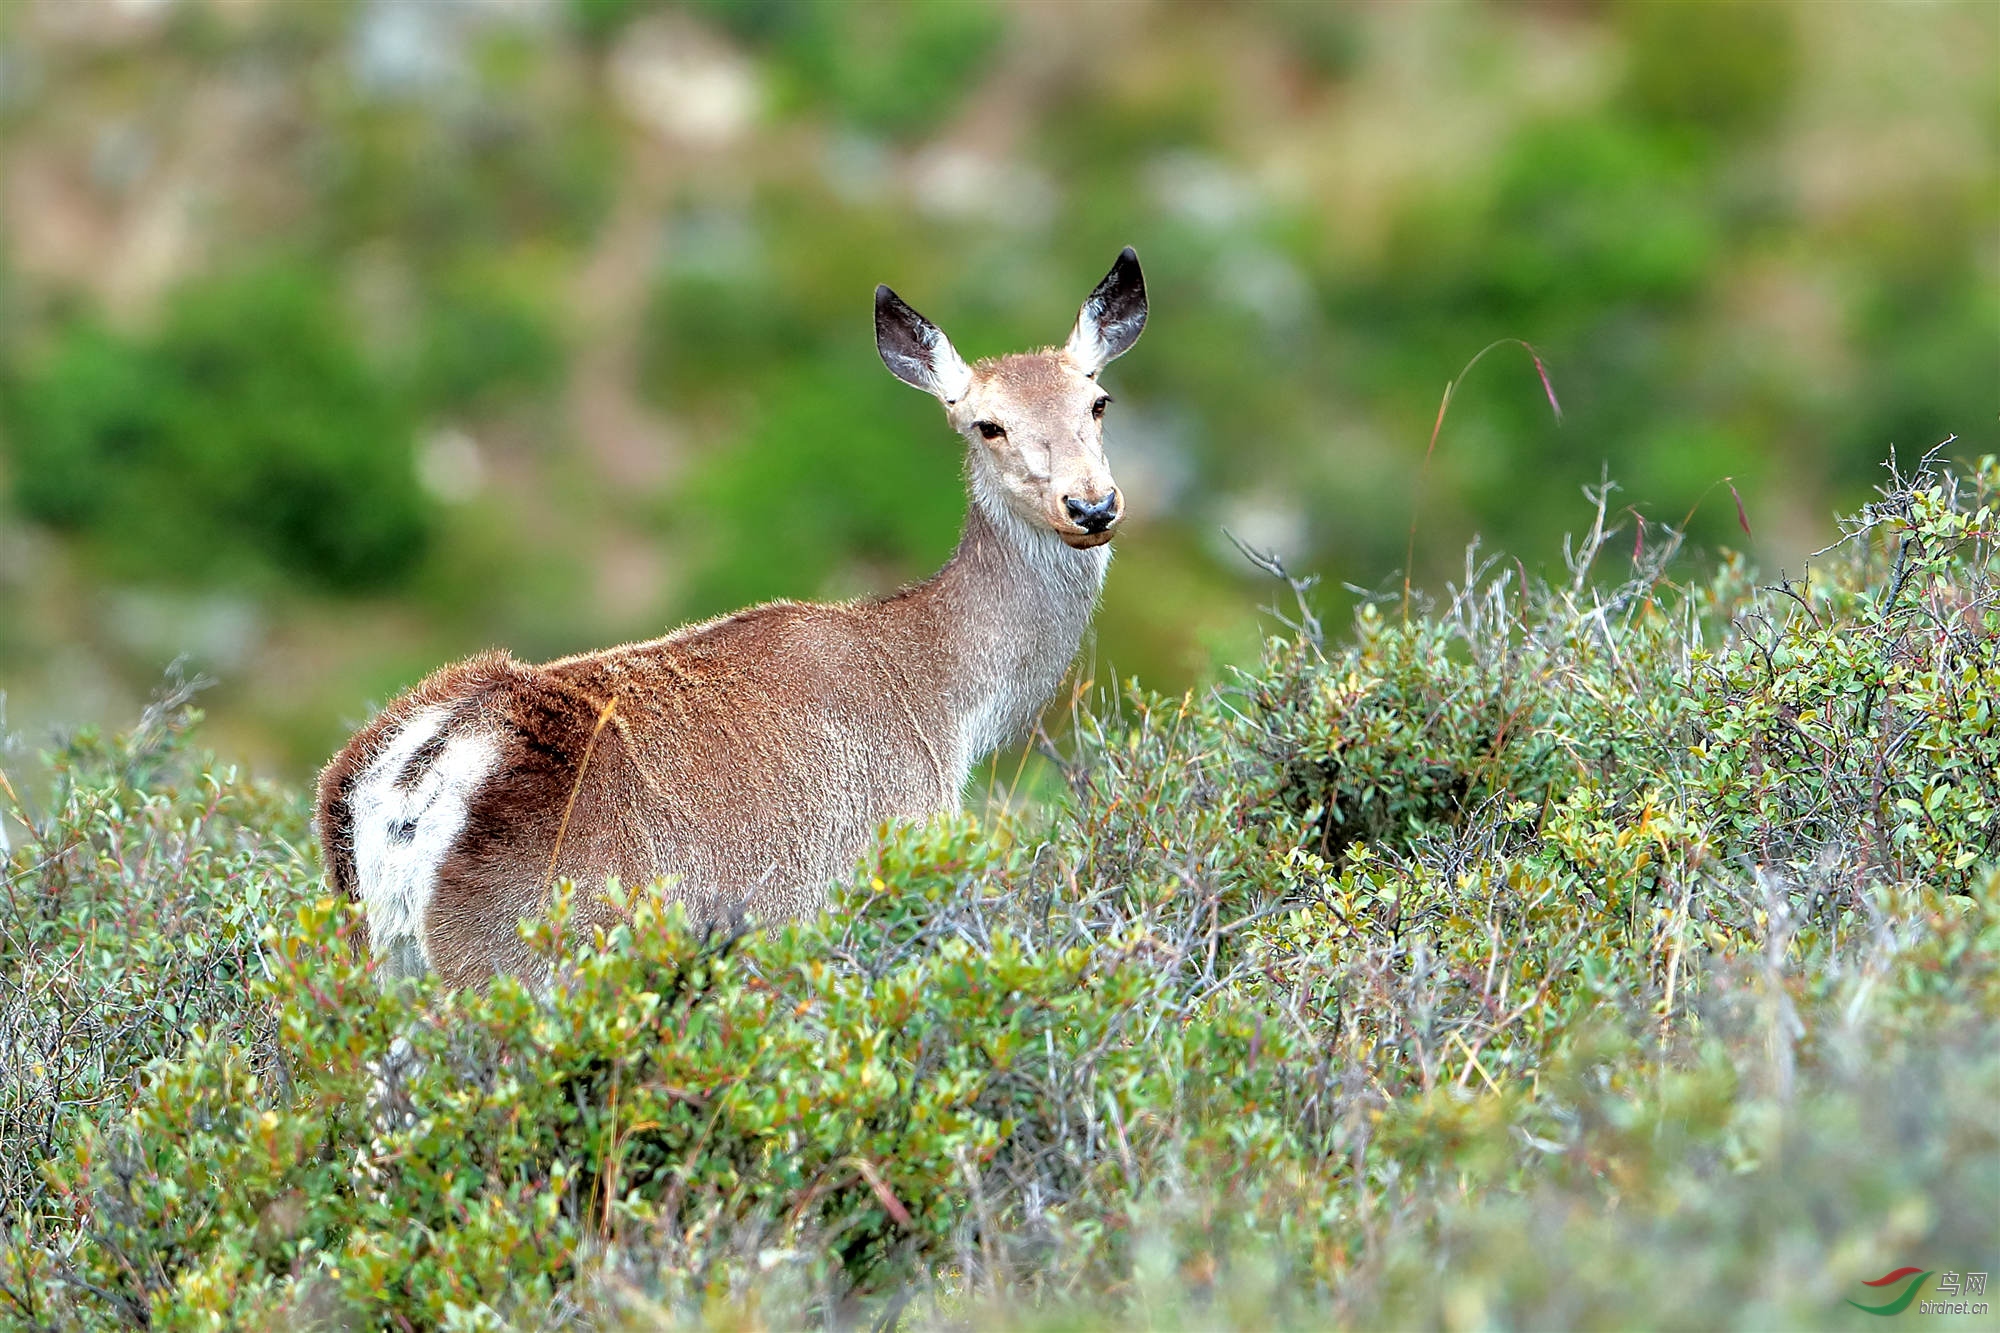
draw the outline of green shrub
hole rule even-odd
[[[1362,840],[1404,847],[1497,813],[1499,829],[1522,821],[1551,855],[1593,878],[1606,869],[1583,829],[1590,818],[1641,816],[1648,828],[1668,828],[1688,872],[1704,873],[1718,856],[1854,887],[1873,879],[1963,889],[2000,850],[2000,737],[1992,706],[2000,664],[1995,648],[1994,474],[1990,466],[1969,479],[1931,473],[1898,488],[1853,523],[1831,564],[1751,605],[1751,580],[1739,557],[1728,558],[1713,583],[1684,597],[1660,586],[1668,546],[1638,560],[1623,586],[1595,587],[1586,578],[1603,549],[1606,496],[1568,586],[1521,589],[1514,569],[1491,563],[1454,596],[1448,613],[1402,622],[1364,606],[1354,647],[1331,661],[1311,639],[1278,643],[1246,690],[1256,770],[1277,778],[1273,797],[1316,829],[1320,856]],[[1644,883],[1663,884],[1657,864]]]
[[[200,827],[238,859],[189,862],[204,903],[260,894],[248,917],[184,912],[166,959],[237,950],[202,992],[213,1016],[185,1035],[163,993],[135,992],[151,1026],[32,1144],[43,1185],[14,1191],[0,1257],[0,1305],[44,1326],[302,1324],[414,1327],[833,1323],[917,1327],[1826,1324],[1865,1280],[1906,1262],[1979,1271],[1990,1264],[1999,1136],[2000,860],[1993,853],[1999,464],[1957,475],[1926,464],[1891,484],[1805,586],[1759,591],[1736,560],[1692,588],[1670,584],[1659,544],[1617,585],[1592,577],[1614,548],[1605,497],[1562,585],[1523,587],[1513,566],[1477,565],[1444,603],[1364,611],[1352,641],[1331,644],[1309,614],[1229,689],[1171,700],[1131,689],[1116,722],[1083,714],[1054,760],[1070,792],[1064,809],[895,829],[826,916],[762,934],[703,932],[640,892],[615,931],[577,939],[563,908],[530,930],[554,979],[447,996],[426,983],[383,991],[349,947],[354,909],[316,900],[289,845],[221,819]],[[8,865],[10,890],[65,893],[56,848],[98,846],[89,885],[183,881],[135,850],[195,838],[168,812],[115,841],[84,816],[123,801],[176,811],[153,759],[80,780]],[[25,968],[88,975],[147,934],[136,921],[109,942],[73,911],[20,947]],[[241,926],[293,906],[250,953]]]
[[[874,134],[913,135],[927,131],[965,92],[1009,26],[1004,10],[984,0],[870,0],[836,7],[788,0],[684,0],[676,5],[654,0],[571,0],[568,21],[587,42],[604,44],[642,14],[684,7],[766,53],[781,100],[795,106],[826,107],[857,128]]]
[[[435,410],[488,408],[508,397],[547,393],[560,377],[564,364],[564,345],[540,301],[507,286],[505,272],[478,267],[446,284],[432,304],[413,378],[418,399]]]
[[[912,446],[908,433],[881,429],[882,417],[927,417],[936,410],[885,375],[858,381],[816,366],[771,387],[741,445],[709,456],[676,503],[677,517],[703,534],[701,561],[686,599],[694,614],[714,614],[770,597],[852,592],[850,588],[799,585],[797,570],[823,570],[840,579],[843,553],[887,566],[894,573],[917,578],[947,557],[963,517],[962,446],[937,421],[927,422],[929,439]]]
[[[250,992],[251,981],[267,974],[264,936],[311,885],[312,868],[301,852],[308,836],[297,798],[255,785],[187,748],[183,739],[200,717],[188,706],[193,687],[180,683],[155,702],[134,732],[113,742],[82,733],[48,756],[48,806],[29,842],[5,862],[9,922],[0,935],[0,1217],[34,1231],[48,1206],[40,1165],[74,1139],[83,1125],[122,1117],[141,1072],[154,1060],[180,1056],[192,1033],[235,1045],[251,1068],[269,1068],[270,1013]],[[0,801],[16,793],[9,781],[0,785]]]
[[[1798,82],[1799,46],[1792,13],[1783,6],[1728,0],[1699,5],[1676,4],[1668,0],[1639,0],[1621,7],[1619,17],[1626,30],[1632,59],[1624,91],[1625,99],[1642,118],[1662,125],[1723,136],[1740,135],[1768,129],[1780,118]]]
[[[788,3],[784,0],[749,0],[748,4],[704,0],[692,8],[709,14],[742,36],[769,46],[786,96],[806,105],[825,104],[859,128],[878,133],[917,134],[930,129],[978,75],[983,60],[997,45],[1007,26],[1002,11],[983,0],[907,0],[902,4],[873,0],[845,6]]]
[[[1109,1116],[1216,1100],[1236,1110],[1258,1098],[1252,1025],[1222,1017],[1195,1020],[1144,1046],[1128,1038],[1160,1006],[1161,976],[1128,948],[1055,944],[1006,929],[977,942],[945,934],[898,938],[901,927],[1006,866],[969,828],[891,844],[845,938],[808,926],[752,939],[696,933],[646,899],[625,925],[566,959],[547,1000],[509,979],[480,994],[439,997],[425,990],[382,996],[343,938],[351,914],[324,903],[306,909],[273,952],[276,980],[261,988],[274,1013],[279,1072],[260,1081],[239,1043],[211,1042],[153,1080],[128,1129],[82,1134],[72,1167],[53,1176],[91,1240],[68,1279],[113,1295],[113,1309],[168,1325],[278,1311],[297,1298],[387,1323],[392,1312],[437,1327],[484,1307],[530,1312],[576,1281],[585,1260],[709,1225],[756,1229],[760,1246],[820,1245],[821,1277],[848,1298],[912,1280],[912,1264],[945,1248],[964,1215],[968,1172],[1031,1173],[1073,1190],[1106,1167],[1072,1162],[1042,1136],[1063,1110],[1093,1109],[1065,1079],[1102,1091]],[[1142,1151],[1160,1127],[1137,1124],[1128,1133]]]
[[[411,452],[414,425],[394,387],[364,360],[326,283],[300,266],[268,266],[189,287],[176,298],[157,333],[135,340],[86,323],[70,328],[42,367],[12,385],[6,403],[17,501],[27,515],[83,533],[111,571],[125,578],[241,579],[247,568],[271,567],[341,589],[380,584],[406,574],[424,544],[429,517],[415,482]]]

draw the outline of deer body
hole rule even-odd
[[[517,925],[544,910],[557,878],[576,882],[579,925],[607,923],[615,908],[594,891],[612,874],[629,886],[666,878],[694,916],[784,919],[818,911],[830,884],[849,873],[881,824],[956,809],[968,774],[988,752],[1026,732],[1069,668],[1098,600],[1122,503],[1103,463],[1096,370],[1135,341],[1144,319],[1144,285],[1129,249],[1088,302],[1066,347],[966,366],[940,333],[883,287],[877,293],[878,349],[897,376],[938,395],[968,445],[969,513],[957,551],[933,577],[885,598],[838,605],[772,602],[647,641],[533,666],[493,652],[444,668],[386,707],[321,773],[315,821],[332,885],[364,904],[370,945],[392,974],[436,970],[448,984],[463,985],[535,965]]]

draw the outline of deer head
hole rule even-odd
[[[1101,368],[1134,345],[1146,323],[1147,303],[1143,277],[1135,252],[1128,246],[1082,307],[1074,328],[1063,347],[986,359],[968,366],[942,331],[884,286],[876,288],[875,306],[878,352],[898,378],[941,399],[951,425],[967,440],[973,493],[981,503],[1003,505],[1024,522],[1049,529],[1072,548],[1087,549],[1110,541],[1125,514],[1124,500],[1113,480],[1103,453],[1102,421],[1111,398],[1096,381]]]

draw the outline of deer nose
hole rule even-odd
[[[1076,497],[1066,497],[1064,503],[1069,517],[1087,533],[1096,534],[1104,531],[1116,520],[1119,503],[1119,493],[1114,486],[1102,499],[1093,502],[1082,500]]]

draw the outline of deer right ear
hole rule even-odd
[[[1124,353],[1135,343],[1146,324],[1148,307],[1144,278],[1133,247],[1124,247],[1113,266],[1083,305],[1063,353],[1066,359],[1084,374],[1093,378],[1112,360]]]
[[[940,398],[947,406],[956,403],[971,386],[971,371],[941,330],[904,302],[886,285],[878,285],[875,294],[875,320],[879,355],[890,371],[904,382]]]

